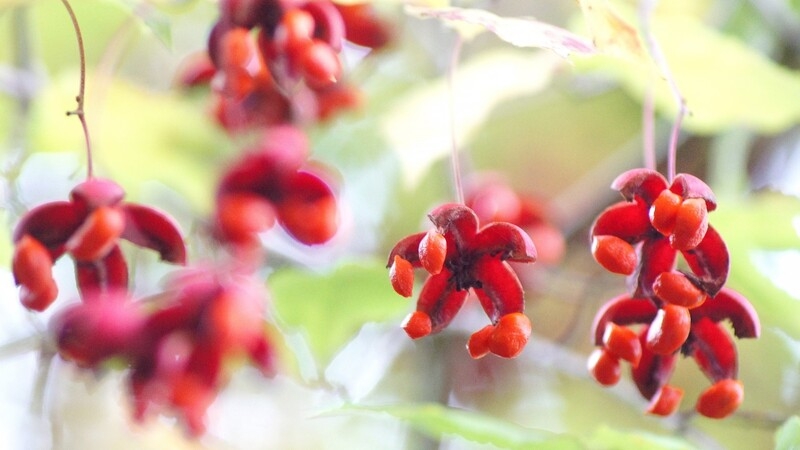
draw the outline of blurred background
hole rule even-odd
[[[626,374],[614,388],[600,387],[586,372],[592,318],[600,305],[626,290],[625,278],[608,274],[591,259],[587,230],[598,213],[621,197],[608,186],[620,172],[644,165],[643,101],[648,86],[654,86],[656,118],[653,140],[662,173],[676,107],[664,80],[655,78],[614,41],[600,55],[563,58],[546,49],[520,48],[474,26],[457,26],[408,14],[401,2],[375,2],[379,14],[394,27],[392,44],[376,52],[348,47],[343,55],[347,79],[365,93],[363,107],[307,128],[313,145],[312,158],[336,168],[341,178],[342,229],[330,244],[303,248],[275,229],[263,237],[269,254],[262,276],[270,292],[268,330],[280,347],[278,375],[268,380],[248,366],[232,368],[231,380],[210,409],[206,436],[188,439],[174,419],[163,415],[139,426],[131,422],[122,371],[111,368],[101,373],[80,370],[55,356],[46,329],[51,312],[31,314],[20,305],[11,271],[11,229],[25,211],[44,202],[65,199],[70,189],[86,175],[83,137],[78,120],[63,113],[73,108],[79,80],[78,50],[72,25],[62,3],[52,0],[0,0],[0,142],[3,169],[0,253],[0,447],[12,449],[65,448],[313,449],[650,448],[792,448],[800,444],[800,236],[800,72],[800,2],[793,0],[661,0],[651,25],[689,110],[679,139],[677,170],[701,177],[714,189],[720,207],[710,217],[732,254],[728,286],[746,295],[759,314],[763,329],[760,339],[737,341],[745,399],[738,412],[721,422],[692,414],[695,399],[709,384],[691,359],[682,359],[671,382],[687,391],[679,414],[666,419],[643,414],[646,405]],[[86,110],[99,175],[121,183],[130,200],[168,210],[185,230],[193,262],[213,257],[198,232],[211,210],[217,176],[243,145],[214,123],[208,89],[184,89],[177,81],[191,58],[204,49],[219,6],[210,0],[84,0],[73,5],[83,33],[88,67]],[[534,200],[548,229],[534,240],[543,258],[522,276],[534,335],[523,353],[514,360],[470,358],[464,347],[470,334],[488,322],[476,301],[469,301],[445,332],[412,342],[399,325],[414,303],[393,293],[385,268],[388,252],[400,238],[428,228],[427,211],[456,197],[450,159],[456,142],[464,185],[489,177]],[[586,14],[578,2],[547,0],[525,1],[477,1],[427,2],[428,6],[477,8],[508,17],[532,17],[589,38],[588,24],[602,16]],[[135,296],[157,293],[170,270],[148,253],[129,248]],[[62,290],[53,310],[76,299],[72,264],[61,260],[53,270]],[[624,20],[637,24],[635,0],[611,2]]]

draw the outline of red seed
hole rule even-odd
[[[689,280],[685,275],[676,271],[671,272],[664,272],[658,275],[653,284],[653,290],[658,297],[665,302],[685,307],[690,309],[701,305],[707,298],[706,294]]]
[[[744,395],[743,386],[740,380],[728,379],[723,379],[710,387],[701,394],[696,404],[696,410],[704,416],[716,419],[720,419],[728,416],[738,409],[743,400]]]
[[[401,325],[410,338],[414,339],[418,339],[430,334],[432,330],[432,322],[430,317],[427,313],[420,311],[414,311],[408,315]]]
[[[421,264],[430,274],[434,275],[440,273],[444,265],[447,251],[447,243],[445,237],[435,229],[431,229],[425,235],[419,245],[418,251]]]
[[[632,245],[620,238],[612,235],[599,235],[593,237],[591,248],[592,254],[597,262],[607,270],[613,273],[628,275],[632,274],[636,268],[637,262],[637,256],[635,250]]]
[[[683,201],[677,211],[673,233],[670,237],[670,243],[672,247],[678,250],[689,250],[695,248],[704,238],[708,228],[708,215],[707,206],[705,200],[700,198],[691,198]]]
[[[670,304],[666,304],[657,313],[647,332],[646,339],[646,345],[649,350],[658,355],[670,355],[677,351],[685,342],[689,334],[691,326],[691,317],[688,309],[681,306]]]
[[[398,255],[395,255],[394,260],[389,272],[389,276],[392,286],[397,293],[404,297],[410,297],[413,292],[414,277],[412,264],[408,261]]]
[[[120,236],[125,228],[125,217],[123,212],[114,207],[101,206],[96,209],[88,216],[84,222],[75,232],[66,243],[65,247],[76,261],[95,261],[104,257],[117,243]]]
[[[609,352],[621,359],[629,362],[634,367],[638,366],[642,356],[642,349],[640,340],[636,332],[626,327],[618,325],[612,322],[608,322],[603,335],[603,345]]]
[[[526,315],[520,312],[516,312],[502,316],[496,325],[489,340],[489,351],[501,357],[508,358],[513,358],[517,356],[521,353],[528,341],[532,328],[530,320]]]
[[[590,355],[587,362],[587,368],[597,382],[604,386],[611,386],[616,384],[619,380],[621,376],[621,367],[619,358],[612,354],[604,348],[597,348]]]
[[[274,42],[277,48],[283,51],[292,51],[310,42],[313,37],[315,25],[315,21],[312,15],[306,11],[297,8],[287,9],[275,30],[274,37]]]
[[[684,391],[680,388],[669,385],[663,385],[651,399],[646,411],[649,414],[664,416],[668,416],[675,412],[679,407],[684,394]]]
[[[672,234],[676,219],[678,209],[683,199],[678,195],[669,190],[664,189],[654,201],[649,211],[650,222],[655,229],[666,236]]]
[[[490,352],[489,346],[489,342],[492,334],[495,329],[495,326],[490,324],[484,327],[471,335],[467,343],[467,349],[470,355],[474,359],[478,359],[484,356]]]
[[[219,228],[225,238],[235,243],[248,243],[253,240],[258,233],[265,231],[273,226],[275,219],[275,209],[268,201],[259,196],[248,194],[233,194],[222,197],[218,202],[216,214]]]
[[[337,52],[326,43],[320,40],[314,39],[300,51],[298,63],[298,69],[308,85],[315,89],[321,89],[337,82],[341,76],[342,67]]]

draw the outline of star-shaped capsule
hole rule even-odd
[[[388,263],[392,285],[399,294],[410,298],[413,288],[413,269],[422,267],[429,273],[418,299],[416,310],[407,317],[403,327],[409,336],[416,339],[443,330],[452,320],[467,298],[471,289],[475,294],[492,323],[471,336],[468,348],[474,359],[491,352],[504,357],[514,357],[522,351],[531,331],[530,321],[524,314],[524,292],[519,280],[508,261],[533,263],[536,259],[536,249],[530,237],[520,227],[504,222],[492,222],[480,228],[476,213],[462,204],[444,204],[431,211],[429,218],[434,226],[431,230],[410,235],[397,243],[390,253]]]
[[[736,338],[757,338],[760,334],[760,324],[756,311],[742,295],[728,288],[722,288],[714,297],[691,309],[685,326],[686,337],[678,337],[679,345],[675,350],[668,352],[659,351],[651,345],[655,323],[664,323],[664,306],[660,307],[650,299],[622,295],[606,303],[596,314],[592,329],[594,344],[599,347],[590,358],[589,369],[601,384],[612,385],[619,379],[619,360],[627,360],[632,365],[632,378],[642,396],[651,401],[648,412],[660,415],[669,415],[677,408],[682,396],[682,390],[667,384],[676,364],[679,353],[693,358],[701,370],[714,384],[697,400],[696,409],[703,415],[720,419],[735,411],[743,397],[741,383],[737,381],[738,361],[735,344],[722,321],[729,320]],[[680,332],[673,327],[661,328],[662,340],[673,340],[673,335]],[[643,324],[638,333],[627,326]]]
[[[20,300],[27,308],[39,311],[46,309],[56,298],[58,290],[51,273],[53,263],[67,252],[74,260],[78,287],[82,295],[95,290],[126,289],[128,280],[127,265],[119,245],[120,237],[138,246],[149,248],[158,252],[162,260],[183,265],[186,261],[186,248],[180,232],[175,222],[165,214],[153,208],[123,201],[125,191],[111,180],[92,178],[77,185],[70,193],[70,200],[46,203],[32,209],[24,215],[14,230],[13,237],[15,245],[12,267],[16,283],[20,286]]]

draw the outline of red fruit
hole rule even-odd
[[[521,353],[528,341],[532,328],[530,320],[526,315],[520,312],[516,312],[502,316],[496,325],[489,339],[489,350],[493,353],[501,357],[508,358],[513,358],[517,356]]]
[[[329,190],[328,192],[321,193],[315,198],[306,198],[304,193],[293,195],[282,202],[279,206],[279,220],[286,230],[299,241],[307,245],[322,244],[331,239],[338,229],[338,212],[335,198]],[[309,195],[317,195],[310,193],[305,193]]]
[[[474,359],[478,359],[484,356],[490,352],[489,345],[490,339],[495,329],[494,325],[490,324],[471,335],[467,343],[467,349],[470,355]]]
[[[335,83],[340,79],[342,69],[338,54],[331,46],[320,40],[315,39],[299,50],[298,69],[308,85],[312,88],[319,89],[329,86]]]
[[[52,281],[52,270],[53,260],[49,251],[42,243],[29,235],[24,235],[21,239],[16,242],[12,262],[12,270],[17,285],[23,285],[36,290],[40,287],[45,286],[48,282]]]
[[[666,236],[671,235],[675,224],[678,208],[680,207],[682,200],[680,196],[669,190],[665,189],[658,196],[654,201],[649,211],[649,215],[650,221],[654,228]]]
[[[445,237],[435,229],[431,229],[426,234],[420,243],[419,248],[419,258],[422,265],[430,274],[434,275],[439,273],[443,269],[447,251],[447,243]]]
[[[397,293],[405,297],[410,297],[413,292],[414,277],[412,264],[408,261],[398,255],[394,255],[394,260],[389,271],[389,275],[392,286]]]
[[[233,194],[222,197],[218,202],[217,209],[217,219],[219,228],[225,238],[236,243],[248,243],[259,233],[267,230],[273,226],[275,219],[275,211],[271,204],[260,196],[248,194]]]
[[[431,333],[432,329],[432,322],[430,316],[424,312],[420,311],[414,311],[408,315],[401,325],[410,338],[415,339],[419,339]]]
[[[65,244],[66,249],[76,261],[95,261],[104,257],[117,243],[125,228],[125,217],[122,211],[114,207],[101,206],[93,211]]]
[[[676,271],[671,272],[662,272],[656,279],[653,284],[653,290],[660,299],[668,303],[685,307],[691,309],[701,305],[707,298],[706,293],[692,283],[685,275]]]
[[[699,198],[690,198],[683,201],[677,211],[673,233],[670,237],[670,244],[677,250],[689,250],[697,247],[704,237],[708,228],[708,214],[706,200]]]
[[[702,415],[710,418],[719,419],[726,417],[734,412],[739,407],[743,400],[744,395],[743,386],[739,380],[729,379],[723,379],[710,387],[701,394],[696,404],[696,410]]]
[[[630,362],[633,367],[637,366],[642,356],[642,350],[641,343],[637,334],[629,328],[618,325],[612,322],[607,322],[603,337],[603,345],[609,352],[621,359]]]
[[[649,350],[658,355],[670,355],[677,351],[685,342],[689,334],[691,326],[691,317],[688,309],[681,306],[670,304],[665,304],[657,313],[648,330],[646,337],[646,345]]]
[[[611,386],[616,384],[619,380],[621,376],[621,367],[619,358],[602,348],[596,348],[590,355],[587,362],[587,368],[597,382],[604,386]]]
[[[664,416],[668,416],[675,412],[680,405],[682,399],[685,392],[680,388],[669,385],[663,385],[651,399],[646,411],[649,414]]]
[[[279,49],[290,52],[308,43],[313,37],[315,26],[315,21],[312,15],[308,12],[301,9],[292,8],[286,11],[275,31],[273,38],[273,42]]]
[[[385,22],[380,20],[375,11],[373,5],[367,3],[353,4],[340,4],[336,3],[335,6],[340,12],[345,25],[347,40],[356,44],[374,49],[382,47],[388,43],[391,39],[391,31]]]
[[[591,248],[592,253],[596,261],[607,270],[613,273],[628,275],[632,274],[636,268],[637,262],[637,256],[635,250],[631,244],[620,238],[612,235],[599,235],[593,237]]]

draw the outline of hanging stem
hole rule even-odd
[[[83,38],[77,18],[68,0],[61,0],[67,10],[73,25],[76,34],[78,45],[80,61],[80,82],[78,95],[76,96],[77,108],[67,112],[67,116],[74,115],[79,118],[83,131],[86,145],[87,165],[87,178],[93,178],[93,162],[90,136],[84,110],[86,74],[86,59]]]
[[[456,136],[455,97],[455,74],[463,43],[463,39],[460,34],[456,34],[456,39],[452,53],[451,64],[448,71],[449,103],[449,107],[451,142],[451,152],[452,150],[451,160],[455,193],[457,202],[463,204],[464,202],[464,196],[461,175],[458,144]]]
[[[642,0],[639,7],[640,21],[643,35],[650,54],[654,62],[668,84],[674,100],[678,107],[678,112],[671,131],[668,152],[668,178],[671,182],[676,173],[677,143],[681,126],[687,111],[685,101],[670,70],[665,57],[661,49],[650,28],[650,19],[656,4],[658,0]]]

